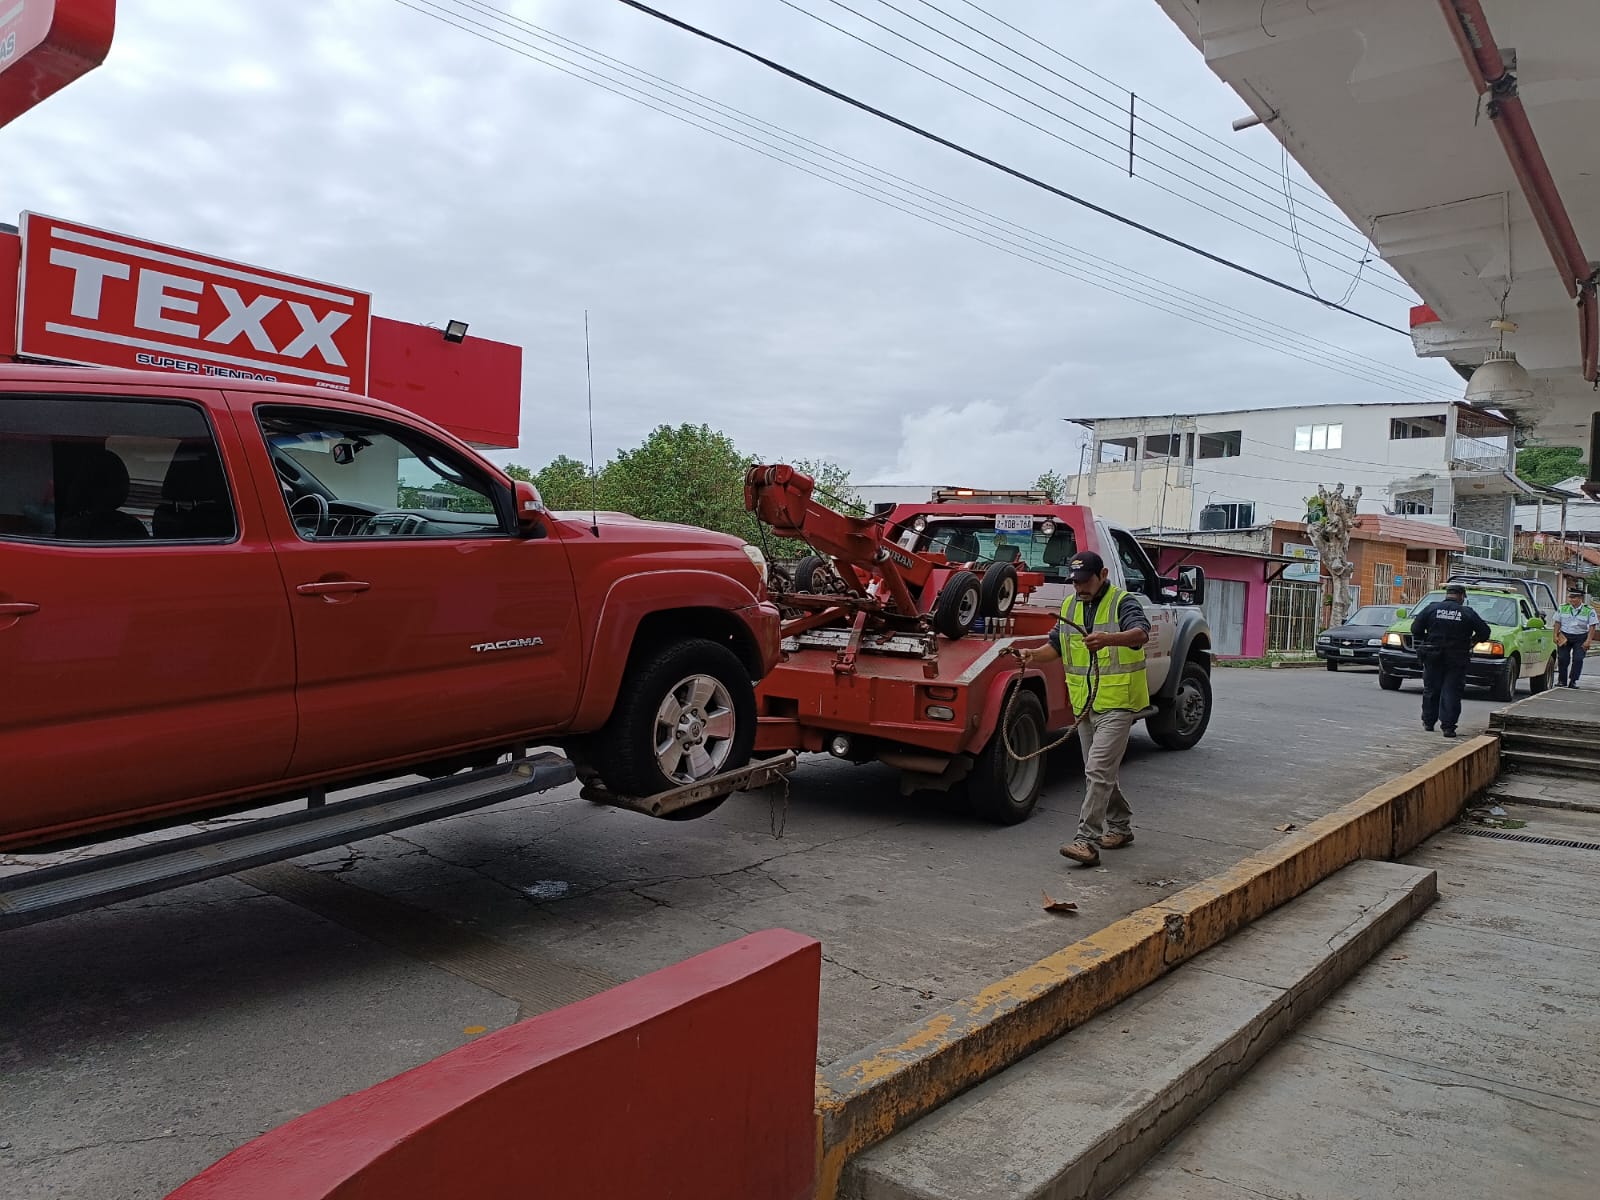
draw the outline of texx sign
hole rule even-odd
[[[361,392],[367,391],[370,313],[369,295],[25,212],[21,218],[22,254],[17,352],[19,356],[77,363],[277,381]]]

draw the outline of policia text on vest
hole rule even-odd
[[[1119,784],[1120,768],[1134,720],[1150,703],[1144,651],[1151,627],[1140,600],[1112,584],[1101,556],[1088,551],[1072,559],[1066,576],[1075,590],[1063,606],[1060,620],[1047,645],[1026,652],[1023,659],[1031,665],[1062,661],[1084,757],[1086,787],[1076,839],[1061,848],[1062,855],[1085,866],[1099,865],[1101,849],[1122,848],[1132,843],[1131,810]]]

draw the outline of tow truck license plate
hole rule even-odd
[[[995,531],[1006,533],[1030,533],[1033,528],[1033,521],[1031,516],[1026,514],[997,514],[995,518]]]

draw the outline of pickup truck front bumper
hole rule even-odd
[[[1384,648],[1381,652],[1379,662],[1382,672],[1398,677],[1420,679],[1423,675],[1422,663],[1415,650]],[[1473,655],[1469,658],[1466,675],[1467,684],[1489,686],[1504,678],[1508,665],[1507,658],[1481,655]]]

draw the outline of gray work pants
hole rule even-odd
[[[1078,729],[1083,755],[1086,786],[1077,835],[1080,840],[1098,846],[1105,832],[1131,833],[1131,809],[1120,787],[1119,772],[1136,714],[1125,709],[1101,713],[1091,713],[1080,720]]]

